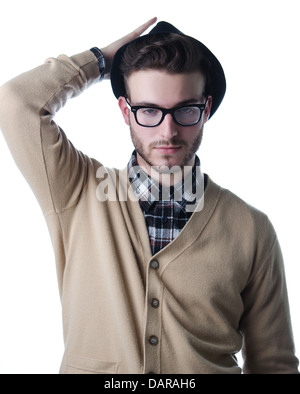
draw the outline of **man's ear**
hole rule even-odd
[[[208,121],[210,114],[212,103],[212,97],[210,96],[208,96],[208,99],[207,104],[205,109],[204,118],[204,122],[206,123]]]
[[[118,100],[118,104],[121,111],[126,124],[129,125],[129,117],[130,109],[129,109],[125,99],[125,97],[121,96]]]

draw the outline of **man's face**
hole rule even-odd
[[[132,140],[137,152],[137,156],[138,164],[146,169],[149,174],[152,166],[164,168],[166,165],[169,169],[175,166],[193,166],[195,154],[201,143],[203,132],[203,127],[209,116],[211,104],[211,97],[209,97],[206,107],[199,123],[193,126],[181,126],[175,123],[171,114],[167,114],[161,124],[155,127],[144,127],[137,124],[134,116],[127,104],[124,97],[119,98],[119,104],[126,123],[130,127]],[[203,104],[203,94],[205,87],[205,82],[204,78],[200,72],[181,74],[169,74],[163,71],[155,70],[144,70],[135,72],[128,78],[127,83],[129,91],[129,101],[132,106],[146,105],[170,109],[181,105],[198,104]]]

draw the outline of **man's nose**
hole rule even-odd
[[[164,119],[160,126],[160,133],[162,137],[169,140],[178,134],[177,130],[177,126],[173,119],[171,114],[167,114]]]

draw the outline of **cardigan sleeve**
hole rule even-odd
[[[53,120],[55,115],[65,104],[67,100],[78,95],[91,85],[99,81],[100,74],[97,58],[90,50],[71,57],[62,55],[57,58],[50,58],[42,65],[11,80],[0,88],[0,127],[2,131],[16,163],[32,189],[38,200],[45,215],[51,212],[63,210],[76,203],[84,187],[87,175],[89,159],[79,151],[75,149],[62,130]]]
[[[241,321],[240,328],[243,335],[243,343],[244,373],[259,374],[298,374],[298,362],[295,353],[288,298],[283,259],[279,243],[273,227],[266,230],[265,234],[268,233],[273,235],[269,237],[269,242],[259,242],[256,251],[254,267],[247,284],[242,294],[244,305],[244,313]],[[263,235],[262,238],[267,239]]]

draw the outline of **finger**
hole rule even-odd
[[[154,17],[133,31],[132,33],[128,34],[127,38],[130,40],[128,41],[130,41],[138,37],[152,25],[157,21],[157,17]]]

